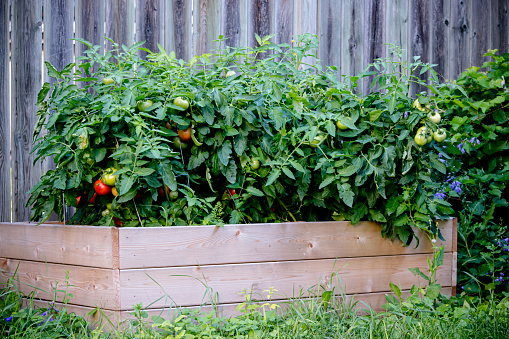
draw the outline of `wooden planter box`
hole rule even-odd
[[[361,222],[354,226],[347,222],[299,222],[297,223],[229,225],[223,227],[205,226],[142,228],[125,228],[23,223],[0,223],[0,269],[4,271],[0,278],[1,284],[14,274],[20,290],[26,294],[36,290],[36,299],[64,301],[62,289],[73,295],[68,301],[68,310],[84,315],[98,306],[106,313],[115,315],[121,320],[130,317],[130,311],[137,302],[149,307],[152,314],[160,314],[163,309],[179,306],[199,306],[209,301],[205,284],[210,288],[225,312],[229,315],[244,299],[243,290],[252,291],[253,299],[263,300],[266,296],[265,290],[273,287],[278,290],[272,299],[309,296],[311,286],[333,284],[338,291],[369,303],[377,310],[384,301],[384,294],[390,291],[389,282],[393,282],[406,291],[420,280],[407,269],[415,267],[427,272],[427,259],[432,253],[431,245],[424,233],[419,233],[420,246],[402,247],[400,242],[381,238],[379,225],[371,222]],[[438,223],[446,241],[444,264],[438,271],[438,281],[444,288],[445,294],[456,293],[456,218]]]

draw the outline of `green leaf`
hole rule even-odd
[[[246,188],[246,192],[247,192],[255,196],[257,196],[261,197],[265,195],[263,192],[256,188],[252,186],[250,186]]]
[[[380,211],[371,209],[369,211],[371,217],[373,221],[382,222],[387,222],[386,218],[384,216]]]
[[[159,170],[159,174],[160,174],[163,180],[163,182],[169,189],[173,191],[177,190],[177,184],[175,176],[171,168],[168,164],[164,162],[160,162],[158,165]]]
[[[297,171],[302,172],[303,172],[304,174],[305,170],[300,163],[297,162],[292,160],[289,160],[290,163]]]
[[[367,207],[364,203],[360,202],[356,202],[353,208],[354,209],[351,220],[351,224],[354,225],[360,221],[366,215],[368,211]]]
[[[319,187],[319,189],[321,189],[327,186],[336,180],[336,175],[328,175],[322,182]]]
[[[139,176],[147,176],[151,174],[156,171],[152,168],[136,168],[133,172]]]
[[[340,176],[350,176],[354,174],[358,171],[359,167],[360,166],[355,165],[351,165],[345,168],[342,168],[337,171],[337,175]]]
[[[241,212],[237,210],[233,210],[230,216],[229,220],[229,224],[239,224],[243,217],[243,216]]]
[[[188,166],[188,170],[190,170],[194,169],[198,167],[209,157],[209,153],[205,151],[202,151],[200,150],[197,155],[191,155],[191,157],[189,159]]]
[[[228,139],[227,141],[224,141],[221,148],[217,153],[220,161],[224,166],[227,166],[229,162],[230,155],[232,154],[232,148],[231,143]]]
[[[351,185],[347,183],[339,184],[338,182],[337,187],[341,200],[349,207],[352,207],[354,201],[355,195],[353,191],[351,189]]]
[[[269,175],[267,179],[267,182],[265,186],[267,186],[271,185],[278,179],[281,174],[281,170],[277,169],[272,169],[272,170]]]
[[[290,169],[286,167],[282,167],[282,171],[291,179],[295,180],[295,177]]]
[[[65,190],[67,186],[66,181],[66,175],[64,171],[60,171],[53,184],[53,187],[57,189],[64,190]]]
[[[378,120],[381,115],[383,111],[378,109],[379,110],[373,110],[369,112],[369,120],[372,122],[374,122]]]
[[[237,166],[234,160],[232,159],[228,162],[228,166],[224,166],[222,165],[224,164],[220,163],[221,172],[225,177],[228,181],[228,182],[232,184],[236,182],[237,178]]]

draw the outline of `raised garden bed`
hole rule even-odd
[[[2,284],[15,273],[19,288],[25,295],[36,289],[36,298],[45,301],[54,300],[54,290],[67,290],[73,297],[68,300],[69,310],[84,314],[99,306],[108,314],[117,315],[120,320],[128,317],[135,304],[141,303],[158,315],[162,309],[178,306],[194,307],[208,301],[205,284],[217,295],[217,302],[229,315],[244,299],[243,290],[252,291],[253,299],[263,300],[266,295],[263,291],[273,287],[279,291],[271,298],[279,299],[296,296],[307,297],[309,287],[332,283],[336,289],[379,308],[384,301],[383,295],[390,291],[389,281],[399,285],[402,290],[407,290],[419,280],[407,269],[415,267],[427,272],[427,259],[433,252],[431,244],[423,233],[417,233],[421,240],[418,246],[403,247],[400,242],[381,238],[379,225],[372,222],[361,222],[354,226],[347,222],[300,222],[294,223],[229,225],[223,227],[205,226],[138,228],[123,228],[24,223],[0,223],[0,269],[5,271],[0,277]],[[444,264],[437,272],[438,283],[442,285],[446,294],[455,293],[456,283],[456,218],[438,223],[445,242]],[[56,302],[64,302],[65,293],[56,292]]]

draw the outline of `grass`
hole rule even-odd
[[[81,317],[53,307],[41,308],[34,306],[33,296],[22,296],[11,281],[0,290],[0,338],[180,338],[184,339],[201,338],[368,338],[502,338],[509,338],[509,297],[485,300],[464,295],[451,298],[440,296],[432,300],[425,296],[426,291],[416,288],[410,297],[404,300],[391,297],[385,307],[386,311],[377,313],[358,302],[348,301],[333,288],[323,289],[308,300],[291,299],[281,307],[272,303],[258,304],[247,302],[241,306],[245,313],[232,318],[225,318],[213,312],[205,313],[199,310],[182,310],[179,316],[170,321],[157,316],[150,320],[141,305],[136,305],[133,313],[136,319],[127,321],[106,331],[104,327],[95,328]],[[23,300],[28,300],[28,305],[21,306]],[[276,291],[266,291],[271,295]]]

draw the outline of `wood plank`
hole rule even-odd
[[[219,46],[216,41],[221,33],[221,0],[195,0],[193,7],[193,35],[194,55],[200,55],[211,52]]]
[[[491,27],[492,31],[491,32],[492,39],[491,40],[493,49],[498,49],[500,54],[509,52],[509,34],[506,33],[509,32],[509,1],[505,0],[491,0],[491,21],[492,19]]]
[[[291,0],[277,0],[273,5],[274,18],[273,25],[274,32],[272,32],[277,34],[275,38],[275,43],[279,44],[286,43],[291,45],[295,34],[299,34],[294,32],[294,8],[298,4]]]
[[[319,2],[318,17],[318,34],[320,39],[319,44],[318,56],[322,63],[324,70],[326,66],[335,66],[338,71],[337,76],[338,81],[340,79],[341,57],[341,49],[342,33],[341,29],[342,25],[342,21],[341,12],[337,9],[342,7],[342,1],[340,2],[333,0],[325,0]]]
[[[452,252],[452,286],[453,292],[452,292],[454,296],[456,295],[457,283],[457,252]]]
[[[485,2],[483,1],[472,1],[472,21],[470,58],[471,58],[470,64],[473,66],[481,67],[484,62],[490,60],[483,55],[492,47],[490,39],[491,27],[490,22],[491,12],[490,1]]]
[[[309,33],[317,36],[317,27],[318,7],[317,0],[294,0],[294,6],[293,31],[293,35],[301,35]],[[309,57],[305,57],[300,61],[302,62],[301,69],[310,68],[306,65],[314,65],[316,62],[316,58],[308,56]]]
[[[409,40],[410,38],[409,46],[410,50],[409,54],[411,59],[412,58],[419,55],[421,62],[427,63],[430,62],[431,41],[430,20],[430,4],[428,0],[410,0],[410,33]],[[415,94],[420,92],[427,91],[426,87],[413,84],[410,87],[410,95],[415,98]],[[413,75],[416,76],[425,82],[429,77],[429,71],[422,74],[420,74],[420,69]]]
[[[241,33],[240,28],[241,28],[240,21],[241,20],[240,13],[240,2],[237,0],[222,0],[221,29],[221,34],[226,38],[225,45],[227,46],[234,47],[239,46]]]
[[[470,16],[471,10],[470,1],[464,0],[451,0],[451,21],[452,25],[451,29],[450,58],[449,66],[451,73],[450,75],[451,79],[456,79],[466,68],[470,67]]]
[[[273,21],[274,9],[273,11],[274,2],[270,2],[269,0],[253,0],[249,9],[248,18],[248,46],[256,49],[259,45],[256,39],[256,34],[262,38],[267,35],[272,34],[274,29],[273,25],[274,25]],[[266,57],[267,53],[260,53],[258,56],[259,59]]]
[[[145,305],[151,304],[151,308],[160,308],[168,304],[183,306],[196,306],[213,299],[220,303],[232,303],[244,301],[243,290],[251,291],[253,297],[262,299],[266,292],[262,292],[272,287],[279,291],[273,295],[273,300],[295,297],[306,297],[311,289],[319,284],[330,287],[334,286],[337,293],[351,294],[390,291],[389,282],[397,284],[403,289],[408,289],[419,280],[407,269],[417,267],[426,272],[428,255],[424,254],[415,255],[331,259],[222,265],[120,270],[122,310],[127,310],[135,304],[141,302]],[[452,280],[451,274],[452,253],[445,253],[444,264],[437,270],[437,281],[443,286],[451,286]]]
[[[12,1],[12,37],[11,63],[12,67],[11,76],[11,151],[12,177],[12,211],[13,221],[25,221],[30,219],[30,208],[26,207],[29,196],[26,192],[39,181],[42,174],[42,164],[38,163],[34,166],[35,153],[31,154],[33,129],[35,125],[37,108],[36,104],[37,94],[42,83],[42,7],[39,1]]]
[[[341,75],[352,76],[358,75],[365,67],[366,65],[364,59],[363,47],[364,43],[364,13],[363,11],[365,0],[354,0],[352,1],[344,1],[342,4],[342,17],[343,19],[341,29],[342,38],[341,43]],[[357,82],[362,89],[362,80]]]
[[[145,43],[142,47],[146,48],[153,52],[158,52],[159,50],[156,44],[164,44],[164,24],[163,26],[165,11],[165,4],[164,0],[137,0],[136,7],[136,37],[135,41],[138,42],[145,41]],[[147,52],[140,50],[138,55],[145,60]]]
[[[134,0],[111,0],[106,2],[105,14],[106,26],[105,35],[115,41],[120,47],[124,45],[128,47],[134,43]],[[106,50],[108,51],[113,49],[112,43],[106,40]]]
[[[119,228],[119,244],[120,268],[137,268],[217,264],[310,259],[426,253],[432,253],[432,248],[423,231],[417,234],[420,239],[419,247],[415,240],[409,247],[403,247],[400,242],[382,238],[379,225],[371,222],[361,222],[354,226],[347,222],[319,222],[315,223],[299,223],[228,225],[220,228],[211,226],[197,226],[146,228]],[[445,251],[450,252],[452,248],[452,219],[440,223],[440,228],[445,239]]]
[[[409,26],[409,12],[408,8],[409,4],[409,0],[387,0],[386,12],[387,30],[386,35],[387,43],[392,44],[402,49],[402,61],[408,60],[408,48]],[[387,45],[388,49],[386,53],[392,57],[395,55]]]
[[[365,28],[364,35],[365,33],[364,54],[365,58],[364,62],[366,66],[372,63],[379,58],[384,58],[386,55],[386,48],[384,44],[386,40],[386,0],[380,0],[376,1],[368,1],[365,6],[365,22],[364,26]],[[363,92],[367,94],[371,91],[371,84],[375,76],[368,76],[364,81],[364,87]]]
[[[84,39],[93,44],[101,46],[99,53],[104,55],[104,37],[105,9],[105,2],[101,1],[87,0],[76,0],[75,5],[75,20],[76,38]],[[83,55],[83,52],[89,48],[85,45],[77,42],[75,51],[77,57]]]
[[[176,0],[166,2],[164,27],[165,31],[165,40],[164,47],[168,54],[173,50],[178,59],[188,60],[192,58],[192,1]]]
[[[439,80],[443,82],[447,79],[451,79],[448,65],[449,57],[449,37],[451,32],[450,15],[451,0],[433,0],[431,3],[431,55],[430,62],[438,65],[434,68],[438,75]]]
[[[118,229],[109,227],[77,226],[44,224],[37,226],[33,223],[0,223],[0,257],[11,258],[35,261],[105,268],[118,268]]]
[[[27,296],[34,290],[34,298],[53,301],[62,302],[67,299],[69,304],[102,308],[112,310],[119,310],[120,305],[119,276],[118,270],[55,264],[4,258],[0,258],[0,269],[4,271],[0,277],[0,283],[4,282],[9,278],[13,278],[20,292]]]
[[[10,1],[2,1],[0,4],[0,221],[5,222],[11,222],[11,173],[10,168],[11,164],[10,157],[10,128],[9,130],[11,109],[10,104],[10,74],[9,69],[10,49],[9,34],[10,12]]]

